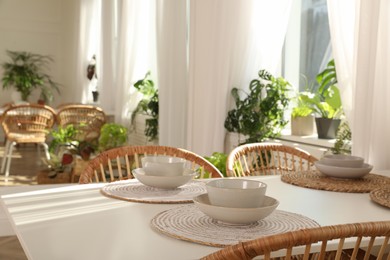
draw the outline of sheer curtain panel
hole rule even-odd
[[[368,163],[374,165],[375,169],[390,169],[390,162],[387,157],[390,152],[390,139],[388,132],[390,125],[390,93],[388,86],[390,79],[389,69],[390,65],[390,2],[386,0],[372,0],[346,1],[328,0],[329,15],[333,49],[343,102],[348,120],[351,126],[353,144],[352,149],[352,154],[363,156]]]

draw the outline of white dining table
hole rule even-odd
[[[7,217],[23,248],[28,258],[37,260],[104,259],[181,259],[196,259],[221,249],[218,248],[180,240],[157,232],[150,227],[150,220],[161,212],[181,205],[175,204],[153,204],[132,202],[106,197],[99,190],[106,184],[100,183],[79,185],[48,185],[32,187],[30,191],[21,191],[20,187],[10,188],[1,197],[2,211]],[[267,195],[278,199],[280,203],[278,209],[303,215],[314,220],[322,226],[347,223],[390,220],[390,209],[381,206],[371,201],[368,193],[347,193],[318,190],[300,187],[282,182],[279,176],[264,176],[260,177],[250,177],[263,181],[268,185]]]

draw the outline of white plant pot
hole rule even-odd
[[[11,97],[11,98],[14,104],[18,104],[23,102],[22,101],[21,93],[15,90],[13,92],[12,90]]]
[[[135,115],[133,129],[130,131],[129,136],[129,144],[132,145],[158,145],[159,143],[158,138],[152,141],[148,141],[148,137],[146,136],[145,135],[145,126],[146,128],[145,120],[151,118],[150,116],[145,114],[138,113]]]
[[[296,118],[291,117],[291,133],[292,135],[301,136],[310,136],[316,134],[316,126],[314,116],[309,115],[311,116],[301,117],[294,117]]]

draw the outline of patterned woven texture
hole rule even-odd
[[[314,162],[319,160],[306,152],[297,148],[288,146],[278,143],[253,143],[236,147],[228,156],[226,164],[227,171],[227,175],[233,177],[260,175],[275,175],[298,171],[307,170],[314,168]]]
[[[204,257],[203,260],[234,260],[251,259],[257,256],[261,256],[265,259],[270,259],[275,256],[283,256],[283,259],[297,259],[294,255],[298,254],[302,256],[299,259],[345,259],[346,251],[351,256],[346,259],[372,259],[370,255],[374,245],[378,246],[379,250],[375,259],[382,260],[386,259],[384,256],[389,245],[390,227],[390,221],[374,222],[346,224],[313,228],[308,228],[276,235],[268,236],[244,242],[241,242]],[[343,247],[348,244],[351,250],[343,250]],[[311,249],[317,253],[314,258]],[[301,246],[301,251],[296,250],[298,246]],[[362,243],[362,239],[370,243]],[[360,250],[360,246],[364,248],[364,251]],[[349,243],[344,243],[347,238]],[[286,249],[286,251],[278,251],[282,249]],[[365,255],[359,255],[362,251]],[[318,241],[319,245],[315,245]],[[327,246],[332,244],[334,246]]]
[[[387,188],[381,188],[373,190],[370,193],[370,198],[375,202],[383,206],[390,208],[390,183]]]
[[[179,148],[164,146],[124,146],[105,151],[90,161],[87,167],[80,177],[79,183],[102,182],[111,182],[119,180],[129,179],[133,179],[132,169],[139,168],[141,167],[141,158],[146,155],[161,155],[172,156],[182,158],[191,163],[191,168],[194,170],[198,170],[200,174],[200,178],[207,177],[224,177],[215,166],[201,156],[187,150]]]
[[[254,223],[246,225],[236,225],[217,221],[205,215],[194,205],[187,205],[162,212],[152,219],[151,224],[153,228],[162,233],[175,238],[211,246],[220,247],[236,244],[241,241],[247,241],[258,237],[311,227],[315,227],[320,226],[316,222],[304,216],[293,213],[278,210],[274,211],[271,215],[264,219]]]
[[[323,190],[340,192],[359,193],[367,193],[379,187],[382,187],[390,185],[390,178],[385,176],[374,174],[369,174],[362,178],[356,179],[344,179],[334,178],[328,177],[315,170],[307,171],[287,174],[281,176],[281,180],[287,183],[293,184],[302,187]]]
[[[187,183],[187,184],[175,189],[165,190],[146,186],[138,182],[135,182],[131,180],[126,180],[122,181],[119,181],[108,184],[101,189],[102,194],[106,196],[114,198],[128,201],[148,203],[164,204],[185,203],[193,203],[193,197],[201,194],[206,193],[205,183],[198,181],[194,181]]]

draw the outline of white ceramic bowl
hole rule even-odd
[[[181,158],[168,156],[146,156],[141,159],[142,166],[145,171],[146,175],[163,176],[178,176],[183,174],[185,168],[186,160]]]
[[[263,203],[267,187],[265,183],[258,181],[254,180],[240,179],[233,179],[226,178],[222,179],[218,179],[210,181],[206,184],[206,187],[211,204],[218,206],[226,207],[245,208],[253,208],[260,207]]]
[[[342,167],[346,167],[353,168],[351,167],[360,168],[362,167],[364,163],[364,159],[361,157],[348,155],[336,154],[334,155],[326,155],[320,160],[322,164],[324,164],[332,166]]]
[[[159,176],[149,175],[145,174],[145,172],[143,168],[137,168],[132,171],[133,174],[135,178],[143,184],[152,187],[163,189],[174,189],[187,183],[194,178],[197,174],[196,172],[189,169],[185,169],[183,174],[179,176]]]
[[[340,167],[324,164],[320,161],[316,161],[315,164],[316,168],[322,173],[326,175],[331,177],[342,178],[361,178],[368,174],[371,170],[372,170],[373,166],[368,164],[363,164],[363,166],[358,168],[354,167]]]
[[[196,206],[206,215],[216,220],[228,223],[237,224],[249,224],[263,219],[268,216],[276,209],[279,204],[279,201],[271,197],[265,196],[264,201],[261,207],[251,208],[246,208],[222,207],[213,205],[210,203],[208,194],[203,194],[198,196],[193,199]]]

